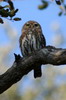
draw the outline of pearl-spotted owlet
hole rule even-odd
[[[35,21],[29,21],[25,23],[22,29],[22,33],[19,40],[21,52],[23,56],[28,56],[29,55],[36,50],[41,49],[45,46],[46,46],[46,41],[44,36],[42,32],[42,30],[40,24]],[[42,75],[41,66],[38,66],[34,67],[34,78],[41,77]]]

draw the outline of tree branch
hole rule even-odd
[[[11,68],[8,69],[4,74],[0,75],[0,95],[2,93],[10,87],[15,83],[19,81],[23,76],[27,74],[33,69],[35,68],[33,67],[44,64],[45,66],[45,64],[60,65],[66,64],[66,49],[58,48],[56,48],[52,46],[46,46],[46,47],[42,49],[37,51],[29,56],[30,57],[25,57],[23,58],[18,55],[15,54],[15,60]]]

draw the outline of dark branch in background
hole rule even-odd
[[[0,15],[2,18],[0,18],[0,23],[3,24],[4,23],[2,17],[3,19],[5,17],[6,18],[10,17],[10,20],[18,21],[22,19],[17,17],[15,18],[13,18],[16,14],[18,11],[18,9],[15,9],[14,6],[13,2],[10,0],[5,0],[3,1],[8,3],[9,4],[5,6],[1,6],[0,4]]]
[[[58,65],[62,65],[66,64],[66,49],[57,48],[50,46],[48,46],[44,48],[35,52],[36,53],[32,54],[28,57],[23,57],[25,58],[20,57],[20,55],[16,55],[15,53],[15,60],[11,68],[8,69],[4,74],[0,75],[0,95],[2,93],[10,87],[15,83],[19,81],[23,76],[27,74],[33,69],[35,68],[33,67],[40,65],[45,64],[43,65],[47,64]]]

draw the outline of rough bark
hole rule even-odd
[[[52,46],[46,46],[46,47],[31,54],[30,56],[22,58],[22,57],[19,56],[21,55],[16,55],[15,53],[15,60],[11,68],[8,69],[4,74],[0,75],[0,95],[2,93],[10,87],[15,83],[19,81],[23,76],[27,74],[33,69],[35,68],[32,66],[36,66],[44,64],[45,66],[45,64],[60,65],[66,64],[66,49],[58,48],[56,48]]]

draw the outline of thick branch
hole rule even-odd
[[[27,74],[33,69],[34,69],[35,66],[39,67],[38,66],[38,65],[47,64],[57,65],[61,65],[66,64],[66,49],[57,48],[50,46],[48,46],[44,48],[35,52],[36,53],[32,54],[28,57],[21,58],[20,56],[14,56],[16,57],[14,62],[11,68],[8,69],[4,74],[0,75],[0,95],[2,93],[10,87],[15,83],[19,81],[23,76]]]

